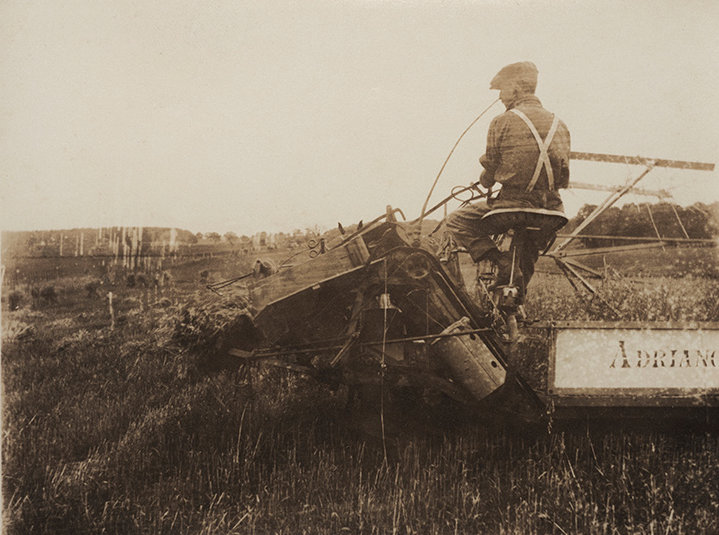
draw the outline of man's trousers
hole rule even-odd
[[[530,205],[525,207],[522,202],[516,203],[506,201],[493,201],[491,207],[484,201],[477,202],[466,206],[451,213],[447,218],[446,227],[452,235],[457,243],[467,249],[474,262],[478,262],[488,256],[491,251],[497,251],[497,248],[481,218],[493,209],[504,208],[534,208]],[[555,233],[547,233],[535,231],[527,233],[525,239],[520,241],[517,252],[518,258],[518,265],[523,276],[523,294],[533,275],[536,261],[539,255],[555,237]]]

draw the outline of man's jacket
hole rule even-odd
[[[541,168],[534,184],[527,190],[534,176],[540,157],[540,147],[535,136],[525,120],[529,120],[542,140],[546,141],[554,120],[554,115],[542,107],[541,103],[537,97],[532,95],[524,97],[515,103],[512,109],[494,118],[489,128],[486,153],[479,159],[484,169],[480,181],[483,186],[490,187],[496,183],[502,183],[502,188],[498,198],[492,207],[511,206],[537,207],[562,210],[562,204],[557,189],[568,187],[569,177],[570,135],[567,127],[561,120],[557,120],[547,152],[552,171],[553,187],[551,187],[546,167]]]

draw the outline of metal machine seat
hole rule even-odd
[[[489,279],[494,279],[494,303],[504,316],[510,341],[516,341],[518,336],[517,319],[516,315],[524,316],[523,305],[526,289],[526,285],[534,272],[533,265],[537,257],[528,252],[527,244],[531,244],[530,249],[543,249],[545,253],[554,240],[552,235],[569,221],[561,211],[536,208],[510,207],[491,210],[482,217],[482,229],[490,235],[505,235],[513,230],[509,246],[511,265],[508,273],[503,273],[498,264],[491,269]],[[481,261],[478,265],[478,279],[480,282],[488,275],[481,270]]]
[[[547,232],[555,232],[566,224],[568,220],[564,213],[556,210],[552,210],[537,208],[500,208],[490,211],[481,218],[484,227],[489,234],[503,234],[510,230],[533,230]]]

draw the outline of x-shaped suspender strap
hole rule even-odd
[[[546,170],[549,190],[554,190],[554,178],[548,152],[551,143],[558,127],[558,118],[554,115],[552,124],[545,140],[542,139],[536,128],[529,118],[520,110],[514,108],[509,111],[514,113],[524,121],[532,133],[537,143],[540,152],[533,176],[526,188],[527,192],[532,191],[540,175],[543,166]]]

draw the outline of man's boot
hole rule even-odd
[[[501,252],[497,249],[493,249],[486,254],[485,258],[493,262],[497,269],[496,286],[503,286],[510,283],[510,278],[511,276],[513,286],[521,286],[521,272],[518,261],[514,261],[514,270],[512,270],[512,252]]]

